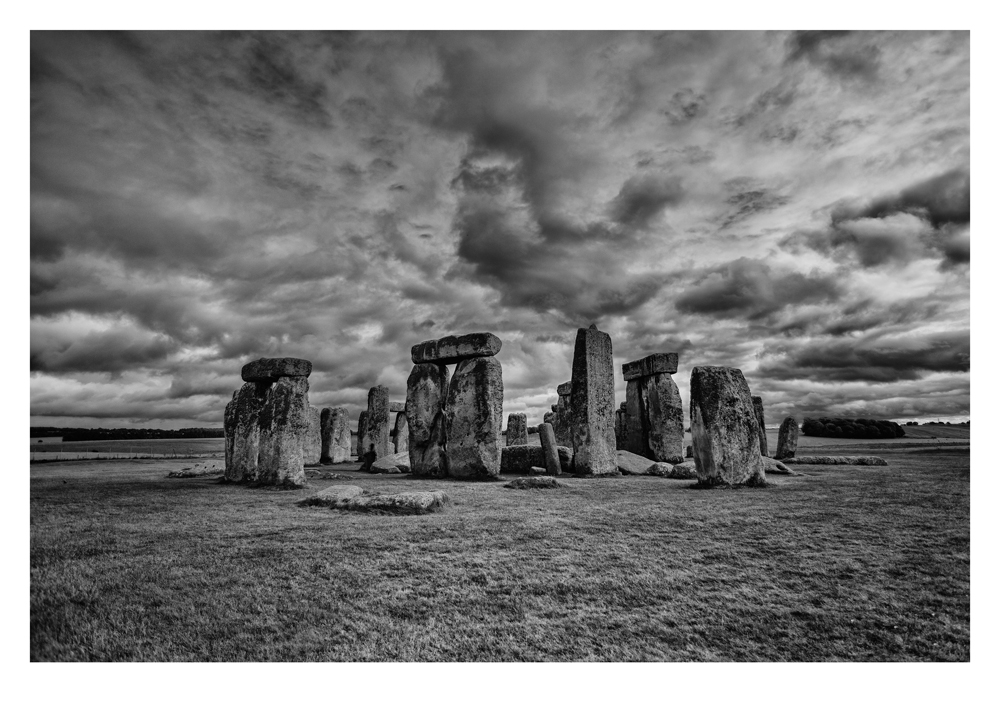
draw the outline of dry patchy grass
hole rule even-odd
[[[343,465],[330,468],[371,490],[445,489],[453,501],[443,513],[423,516],[380,516],[294,506],[297,500],[338,481],[312,480],[309,490],[277,491],[221,484],[213,478],[166,480],[177,461],[96,461],[35,466],[31,469],[31,659],[36,660],[534,660],[969,660],[969,457],[967,452],[918,453],[882,452],[890,467],[800,466],[807,476],[770,478],[764,489],[692,491],[690,481],[641,476],[596,479],[566,478],[567,488],[542,491],[505,490],[501,483],[476,484],[360,474]]]

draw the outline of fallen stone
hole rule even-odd
[[[271,387],[259,414],[260,434],[258,471],[256,482],[271,485],[299,487],[305,484],[302,437],[309,431],[308,380],[305,376],[279,378]]]
[[[508,415],[507,422],[506,445],[522,445],[527,444],[528,439],[526,414],[522,413],[512,413]]]
[[[762,397],[758,396],[751,396],[751,400],[753,404],[755,417],[758,425],[758,434],[760,450],[761,455],[765,457],[769,455],[768,450],[768,443],[766,435]]]
[[[669,478],[686,477],[686,474],[679,474],[674,472],[674,465],[663,462],[656,462],[649,466],[645,474]],[[696,472],[693,476],[696,477]]]
[[[785,458],[781,461],[787,465],[858,465],[881,466],[889,466],[886,460],[876,456],[800,456],[802,457]]]
[[[241,372],[242,379],[246,382],[273,383],[284,377],[308,377],[312,370],[312,363],[308,360],[293,358],[262,358],[244,365]]]
[[[401,452],[378,459],[370,466],[369,471],[373,473],[401,473],[405,474],[410,473],[410,461],[408,452]]]
[[[544,459],[544,465],[550,475],[559,475],[562,471],[562,465],[559,453],[559,448],[556,442],[554,431],[551,424],[543,423],[539,428],[539,437]],[[567,455],[570,450],[566,447]]]
[[[547,467],[544,448],[539,445],[526,445],[522,446],[507,446],[501,449],[501,474],[529,474],[531,466],[542,467]],[[562,446],[556,446],[556,451],[559,459],[560,473],[571,473],[573,466],[573,454],[570,448]]]
[[[503,392],[502,365],[495,357],[473,357],[459,362],[450,383],[445,410],[446,425],[445,431],[448,471],[450,477],[465,479],[494,479],[500,475],[501,450],[503,446],[501,433]]]
[[[779,428],[777,446],[775,454],[776,459],[785,459],[794,457],[797,450],[797,442],[799,433],[799,429],[798,425],[793,417],[786,417]]]
[[[445,448],[445,404],[449,387],[449,371],[445,365],[428,363],[415,365],[407,379],[407,406],[408,448],[412,473],[416,476],[443,477],[447,474],[447,458]]]
[[[573,358],[570,403],[570,425],[574,456],[574,473],[582,475],[617,475],[616,448],[614,429],[614,371],[611,338],[593,325],[587,329],[578,329]]]
[[[649,474],[654,474],[671,479],[698,479],[697,471],[693,461],[688,461],[671,465],[666,463],[658,463],[653,467],[650,468]],[[663,474],[658,468],[669,465],[670,469]],[[654,472],[654,467],[657,468]]]
[[[440,512],[451,499],[442,491],[414,491],[391,494],[384,494],[362,495],[351,498],[345,505],[336,507],[340,509],[386,514],[414,515]]]
[[[470,358],[487,357],[495,356],[500,350],[502,345],[501,340],[490,332],[468,334],[459,336],[448,336],[441,339],[421,342],[411,348],[411,359],[414,364],[432,363],[443,364],[454,364]]]
[[[197,465],[193,467],[183,468],[179,470],[170,471],[166,477],[169,478],[188,478],[223,475],[224,470],[216,465]]]
[[[331,464],[349,461],[351,454],[351,434],[349,426],[349,415],[347,409],[342,407],[324,408],[321,413],[321,454],[320,463],[325,464]]]
[[[763,457],[763,461],[765,466],[765,470],[766,474],[795,475],[801,475],[801,473],[796,472],[787,467],[783,462],[769,457]]]
[[[656,353],[636,361],[628,362],[622,365],[623,376],[626,382],[656,374],[673,374],[677,372],[678,366],[678,354],[674,352]]]
[[[545,475],[548,474],[546,468],[536,466],[532,466],[529,470],[529,476]]]
[[[650,459],[624,450],[616,451],[617,470],[622,474],[629,475],[640,475],[647,474],[647,471],[651,464]]]
[[[534,476],[532,477],[523,477],[517,478],[505,484],[503,487],[513,489],[554,489],[567,486],[554,477],[548,476]]]
[[[759,429],[748,385],[741,371],[734,368],[707,366],[699,366],[692,369],[690,389],[690,412],[694,459],[698,473],[699,485],[759,485],[765,483],[765,471],[760,452]]]
[[[303,499],[296,503],[299,506],[321,506],[333,508],[339,508],[352,499],[363,494],[363,488],[352,485],[332,485],[311,496]]]

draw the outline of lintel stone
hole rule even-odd
[[[488,331],[457,336],[447,336],[438,340],[424,341],[411,347],[411,359],[414,364],[430,363],[445,364],[452,364],[471,358],[495,356],[501,350],[502,342],[498,337]]]

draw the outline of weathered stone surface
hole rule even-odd
[[[241,372],[242,379],[246,382],[274,383],[281,377],[308,377],[312,370],[312,363],[308,360],[293,358],[262,358],[244,365]]]
[[[477,357],[459,361],[451,380],[445,409],[446,427],[445,431],[449,476],[464,479],[495,479],[500,473],[501,449],[503,445],[501,432],[503,391],[502,365],[495,357]]]
[[[167,474],[166,478],[191,478],[222,475],[224,472],[224,466],[220,467],[217,462],[206,462],[197,464],[193,466],[171,471]]]
[[[369,389],[365,435],[366,451],[373,450],[378,458],[384,457],[392,453],[392,447],[390,439],[389,390],[385,385],[378,385]]]
[[[231,400],[226,406],[224,412],[224,436],[225,440],[224,457],[224,467],[227,473],[233,464],[233,451],[235,440],[237,421],[237,398],[240,390],[235,390]]]
[[[281,377],[270,388],[265,402],[260,411],[260,444],[258,473],[256,479],[259,483],[286,486],[301,486],[306,483],[302,450],[302,438],[309,431],[308,378],[301,377]]]
[[[802,457],[785,458],[781,461],[787,465],[861,465],[884,466],[888,465],[887,461],[877,456],[800,456]]]
[[[507,426],[506,445],[510,446],[515,445],[524,445],[528,443],[527,428],[527,421],[526,414],[522,413],[512,413],[508,415]]]
[[[408,452],[409,445],[408,442],[408,422],[405,412],[401,412],[396,414],[393,441],[395,453],[401,453]]]
[[[673,464],[671,470],[664,476],[673,479],[697,479],[698,476],[694,461],[688,461],[681,463]],[[666,465],[664,464],[656,464],[659,465]]]
[[[615,428],[616,450],[622,450],[625,448],[626,438],[626,419],[627,417],[625,409],[620,408],[615,411]]]
[[[332,464],[350,461],[351,451],[351,435],[348,410],[344,407],[324,408],[321,413],[321,464]]]
[[[648,446],[649,424],[643,399],[641,379],[627,381],[626,390],[624,433],[624,442],[623,449],[633,454],[651,459],[651,452]]]
[[[663,373],[645,376],[628,381],[626,387],[625,411],[622,426],[624,440],[623,449],[656,461],[671,463],[683,461],[684,420],[682,403],[678,388],[671,375]]]
[[[410,461],[408,452],[401,452],[378,459],[374,462],[369,469],[370,472],[377,473],[393,473],[393,471],[405,474],[410,473]]]
[[[405,402],[391,401],[389,404],[389,413],[399,413],[405,411]]]
[[[674,467],[672,464],[661,462],[653,462],[647,469],[645,474],[663,477],[673,477]]]
[[[321,461],[322,454],[321,409],[309,405],[307,415],[309,424],[306,433],[303,438],[303,463],[306,465],[318,465]]]
[[[567,486],[562,482],[553,477],[547,476],[533,476],[531,477],[525,477],[517,478],[505,484],[504,487],[514,489],[554,489]]]
[[[365,439],[367,428],[367,411],[362,411],[359,413],[358,426],[356,436],[356,442],[355,453],[360,459],[365,453],[369,446]]]
[[[798,425],[793,417],[787,417],[783,421],[779,429],[775,459],[781,460],[794,457],[797,449],[797,444],[799,432]]]
[[[648,458],[624,450],[616,451],[616,457],[617,469],[621,474],[630,475],[639,475],[646,474],[651,462]]]
[[[532,466],[547,467],[545,451],[541,445],[526,445],[522,446],[508,446],[501,449],[501,474],[528,474]],[[556,445],[556,450],[560,469],[560,473],[571,473],[573,469],[573,454],[570,448]]]
[[[741,371],[734,368],[707,366],[699,366],[692,369],[690,411],[694,458],[700,484],[756,485],[765,483],[765,472],[759,445],[759,430],[748,385]]]
[[[557,404],[554,407],[554,415],[551,423],[552,423],[557,443],[568,447],[572,447],[570,399],[570,395],[559,395]],[[561,390],[565,385],[560,385]]]
[[[225,479],[233,482],[256,481],[258,477],[258,464],[260,449],[260,412],[268,397],[270,385],[262,383],[245,383],[235,396],[235,428],[231,462],[226,468]]]
[[[445,406],[449,385],[449,372],[447,366],[427,363],[415,365],[412,369],[407,381],[406,413],[408,432],[408,449],[412,473],[416,476],[443,477],[447,474],[447,460],[445,448]]]
[[[763,460],[765,467],[765,471],[767,475],[773,474],[790,475],[801,475],[801,473],[796,472],[787,467],[783,462],[768,457],[764,457]]]
[[[441,339],[421,342],[411,348],[411,359],[414,364],[432,363],[441,364],[454,364],[470,358],[495,356],[501,349],[502,343],[500,339],[491,333],[486,332],[454,336],[448,336]]]
[[[559,475],[562,471],[562,464],[560,461],[559,452],[552,424],[544,423],[539,426],[539,436],[543,453],[544,465],[548,473],[552,475]]]
[[[751,396],[755,416],[758,426],[758,431],[760,452],[762,456],[768,456],[768,443],[766,435],[762,397],[758,396]]]
[[[311,496],[303,499],[296,503],[299,506],[321,506],[333,508],[337,508],[348,502],[352,499],[363,494],[363,490],[360,486],[346,485],[332,485]]]
[[[656,374],[673,374],[677,372],[678,366],[678,354],[674,352],[667,353],[656,353],[636,361],[628,362],[622,365],[623,376],[626,382]]]
[[[568,397],[571,395],[572,387],[572,381],[562,383],[557,386],[557,395],[562,396]]]
[[[615,455],[616,449],[614,430],[614,372],[611,340],[609,335],[592,326],[588,329],[578,329],[574,352],[570,397],[571,417],[571,433],[574,455],[574,473],[582,475],[618,475]]]

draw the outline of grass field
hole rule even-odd
[[[368,490],[444,489],[453,501],[442,514],[406,517],[367,515],[295,506],[297,500],[338,481],[313,480],[307,490],[279,491],[223,485],[211,478],[165,479],[182,461],[88,461],[36,465],[31,467],[31,659],[36,660],[491,660],[792,660],[969,660],[969,452],[955,447],[882,451],[890,467],[800,466],[802,477],[769,477],[769,488],[695,491],[690,482],[643,476],[566,480],[566,490],[515,491],[496,483],[477,484],[358,474],[351,463],[332,467]]]

